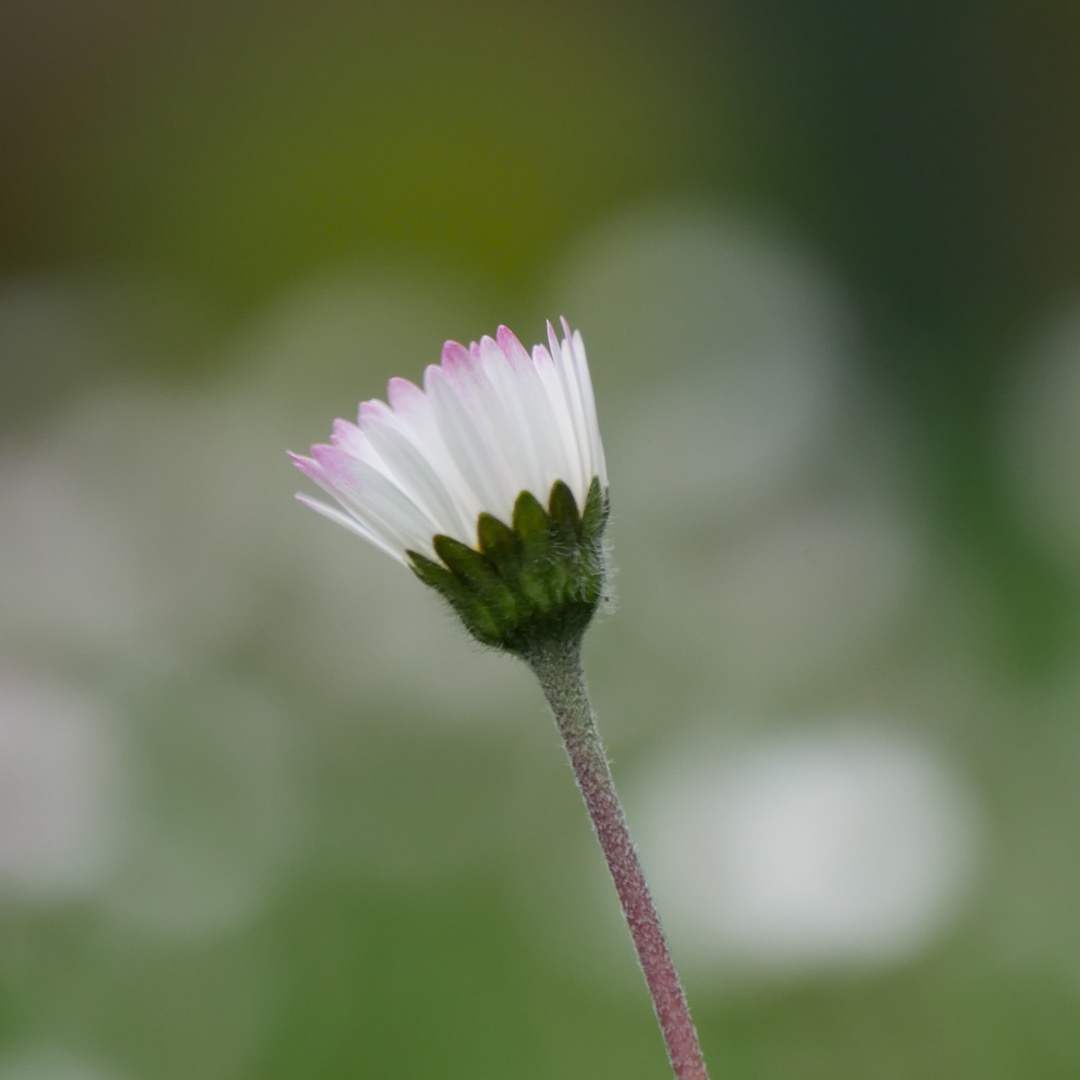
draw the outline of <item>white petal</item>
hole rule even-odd
[[[390,479],[391,471],[369,439],[358,426],[342,419],[338,419],[334,421],[331,445],[359,461],[363,462]]]
[[[593,388],[582,336],[579,330],[572,333],[564,318],[562,322],[572,349],[579,388],[582,400],[594,474],[598,477],[603,488],[608,486],[606,466],[600,435]]]
[[[426,554],[433,551],[432,540],[438,530],[435,524],[406,494],[381,472],[333,447],[313,447],[314,458],[322,468],[322,475],[315,480],[366,526],[402,551],[413,549]]]
[[[538,344],[533,351],[533,363],[550,408],[555,428],[553,439],[558,441],[563,462],[560,478],[564,480],[579,499],[587,484],[583,477],[583,466],[568,402],[557,368],[547,348]]]
[[[506,497],[501,472],[493,458],[494,451],[487,446],[482,433],[450,383],[443,368],[432,365],[425,371],[425,388],[432,401],[440,432],[451,455],[465,481],[477,495],[481,505],[494,515],[506,520]]]
[[[480,343],[480,357],[484,372],[498,397],[501,408],[499,412],[502,421],[500,434],[504,445],[513,447],[512,456],[513,466],[507,469],[508,494],[515,499],[522,490],[532,491],[543,502],[547,500],[544,485],[545,474],[541,451],[542,434],[536,431],[524,387],[508,356],[492,338],[485,336]]]
[[[376,538],[377,545],[384,549],[393,551],[396,557],[403,557],[403,550],[393,537],[384,530],[379,522],[364,511],[352,506],[328,475],[323,465],[315,459],[289,453],[295,465],[324,491],[331,495],[344,509],[348,518],[356,523],[363,531],[362,535],[369,533]],[[319,446],[313,446],[312,453],[320,453],[334,448]],[[326,505],[319,503],[316,509]]]
[[[421,449],[411,440],[409,432],[388,406],[378,400],[361,405],[361,430],[382,459],[391,480],[429,516],[439,532],[457,537],[468,536],[471,530],[461,514],[461,510]]]
[[[484,506],[480,497],[466,481],[458,468],[441,432],[431,397],[412,382],[401,378],[392,378],[388,385],[388,398],[396,416],[445,486],[468,527],[468,537],[455,537],[471,544],[476,521]]]
[[[387,544],[383,540],[354,517],[341,510],[301,493],[297,493],[295,497],[299,502],[334,522],[346,528],[404,564],[407,562],[402,552]]]
[[[482,347],[474,342],[467,351],[455,343],[447,343],[443,353],[442,368],[450,385],[466,411],[473,427],[485,447],[486,467],[501,496],[501,504],[512,503],[528,470],[527,452],[500,388],[493,379],[500,381],[505,372],[497,369],[487,346]],[[499,366],[505,369],[505,359],[499,353]],[[486,363],[483,353],[488,352]]]
[[[586,488],[593,474],[593,464],[591,458],[591,448],[583,403],[571,350],[568,342],[558,340],[553,327],[549,322],[548,328],[553,357],[573,426],[581,471],[582,481]]]
[[[361,460],[370,454],[371,448],[368,440],[357,425],[342,419],[334,420],[331,444]]]
[[[506,357],[515,379],[515,388],[524,427],[527,431],[537,459],[540,490],[531,489],[542,502],[547,502],[554,481],[562,479],[573,487],[570,462],[564,440],[546,391],[531,357],[517,338],[506,326],[500,326],[497,337],[499,347]]]

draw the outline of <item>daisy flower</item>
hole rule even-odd
[[[401,377],[389,381],[388,404],[378,399],[361,403],[357,424],[337,419],[329,444],[312,446],[310,456],[291,455],[297,467],[337,501],[336,507],[300,494],[299,501],[347,528],[406,565],[445,597],[477,640],[521,654],[543,641],[583,632],[603,595],[604,571],[602,535],[608,512],[608,478],[583,338],[562,319],[562,340],[548,323],[548,346],[536,345],[530,354],[508,327],[467,347],[451,340],[443,347],[441,364],[428,366],[421,388]]]

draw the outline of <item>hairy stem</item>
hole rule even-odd
[[[609,866],[649,989],[674,1072],[678,1080],[709,1080],[706,1068],[680,981],[670,956],[654,904],[618,798],[587,693],[580,655],[580,642],[536,648],[524,657],[538,678],[558,725],[578,784]]]

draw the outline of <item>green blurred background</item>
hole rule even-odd
[[[1080,6],[1049,0],[855,0],[502,4],[9,0],[0,16],[0,1080],[288,1080],[293,1078],[642,1080],[669,1075],[628,941],[540,694],[511,662],[476,651],[410,575],[295,504],[285,449],[303,450],[397,374],[418,378],[448,336],[468,341],[506,321],[529,344],[561,313],[585,333],[613,480],[617,609],[590,632],[587,660],[603,728],[716,1078],[732,1080],[1066,1080],[1080,1072]]]

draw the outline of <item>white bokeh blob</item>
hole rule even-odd
[[[144,641],[150,624],[150,604],[139,583],[135,540],[116,517],[80,483],[75,473],[39,450],[14,452],[0,459],[0,637],[11,647],[30,648],[42,645],[61,649],[127,650],[133,642]]]
[[[102,703],[55,681],[0,667],[0,897],[16,898],[39,903],[80,897],[100,887],[116,862],[122,838],[121,820],[116,795],[122,773],[116,732]]]
[[[902,730],[883,727],[835,726],[817,730],[794,731],[740,746],[705,743],[656,766],[632,794],[630,806],[643,857],[677,953],[699,969],[792,973],[811,969],[900,963],[920,953],[948,928],[968,897],[982,842],[979,805],[969,786],[930,745]]]

